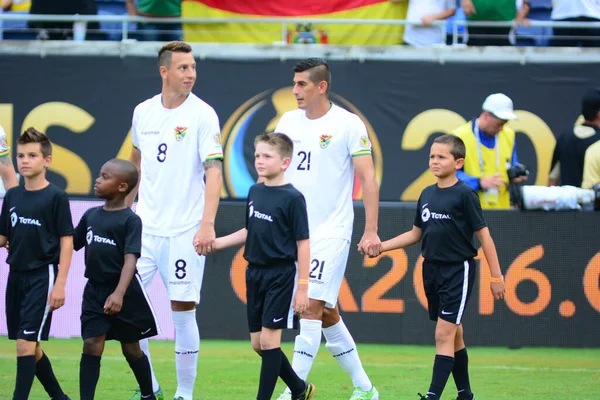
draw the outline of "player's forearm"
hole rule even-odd
[[[420,241],[421,237],[420,229],[417,231],[414,227],[413,230],[404,233],[386,241],[382,242],[382,252],[389,251],[410,246]]]
[[[297,241],[298,261],[298,283],[308,282],[309,273],[310,255],[310,250],[309,239],[306,239]]]
[[[455,15],[456,11],[455,9],[447,9],[443,11],[442,12],[431,15],[430,16],[431,19],[436,20],[445,20]]]
[[[222,179],[221,160],[211,160],[214,162],[218,162],[218,167],[211,167],[206,170],[205,204],[201,223],[203,224],[207,223],[214,224],[219,203],[222,186]]]
[[[247,229],[243,228],[231,234],[223,237],[217,238],[215,242],[216,244],[216,249],[218,250],[234,246],[238,246],[244,244],[246,240],[247,234]]]
[[[119,294],[124,295],[132,280],[136,270],[137,255],[133,254],[125,254],[124,260],[124,264],[117,287],[114,292]]]
[[[131,192],[127,195],[125,199],[125,203],[127,207],[132,208],[133,204],[138,193],[142,175],[141,174],[141,151],[134,147],[131,152],[129,161],[137,168],[138,172],[138,181],[136,185]]]
[[[482,248],[490,269],[491,276],[495,278],[500,278],[502,274],[500,267],[496,249],[495,244],[489,232],[489,229],[486,227],[476,232],[476,233],[481,244]]]
[[[72,257],[73,249],[73,236],[64,236],[60,238],[60,242],[59,271],[56,280],[55,284],[64,286],[66,283],[68,274],[70,267]]]
[[[3,184],[6,190],[18,186],[18,181],[14,167],[11,160],[9,156],[0,157],[0,175],[2,179]]]
[[[127,207],[132,208],[133,204],[138,193],[139,186],[139,182],[134,189],[127,195],[125,199],[125,203]]]
[[[365,232],[377,233],[378,227],[379,196],[379,190],[376,178],[373,171],[373,175],[361,180],[363,191],[363,202],[365,209],[365,215],[366,219],[365,228]]]

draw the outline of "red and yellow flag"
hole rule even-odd
[[[184,24],[185,40],[191,42],[252,43],[268,44],[285,41],[289,43],[325,43],[339,45],[388,45],[401,44],[404,27],[400,25],[321,24],[315,23],[285,24],[285,31],[281,23],[262,23],[231,22],[215,24]],[[183,0],[182,13],[183,18],[280,18],[285,17],[300,18],[401,20],[406,18],[408,2],[392,3],[388,0],[302,0]]]

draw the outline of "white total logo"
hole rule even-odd
[[[90,226],[89,228],[88,226],[88,230],[86,236],[86,240],[88,245],[90,245],[92,243],[93,237],[93,233]]]
[[[446,220],[451,220],[451,218],[449,215],[432,212],[427,208],[428,203],[426,203],[423,207],[422,214],[421,212],[422,221],[426,223],[429,219]]]
[[[250,202],[249,203],[249,217],[253,217],[252,216],[254,212],[253,201],[252,201]]]

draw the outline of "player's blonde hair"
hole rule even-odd
[[[174,41],[166,44],[162,46],[158,53],[158,60],[159,66],[169,67],[171,63],[173,53],[191,53],[192,49],[190,45],[182,41]]]
[[[293,153],[293,143],[291,139],[286,135],[282,133],[263,133],[256,137],[254,142],[255,148],[258,143],[263,142],[275,147],[277,152],[283,158],[287,157],[291,158]]]

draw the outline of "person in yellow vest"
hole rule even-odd
[[[29,10],[31,6],[31,1],[29,0],[2,0],[2,7],[4,11],[29,11]]]
[[[513,110],[513,102],[507,95],[496,93],[487,97],[483,104],[481,114],[469,122],[455,129],[452,133],[462,139],[466,147],[466,156],[464,166],[457,174],[458,178],[467,184],[478,193],[483,209],[511,209],[510,199],[508,170],[513,166],[523,166],[518,163],[515,139],[515,132],[505,125],[510,120],[518,119]],[[521,184],[527,179],[526,175],[513,178],[511,182]]]

